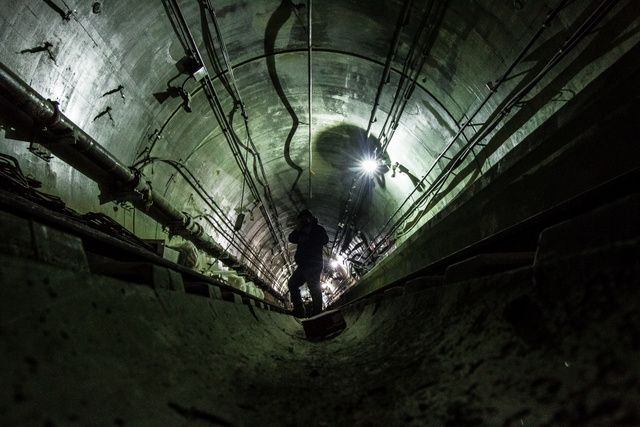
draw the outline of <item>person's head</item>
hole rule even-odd
[[[300,211],[297,217],[297,219],[299,223],[308,224],[312,224],[317,223],[317,220],[311,212],[311,211],[307,209],[303,209],[305,210]]]

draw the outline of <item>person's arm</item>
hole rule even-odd
[[[317,245],[321,245],[323,246],[327,244],[329,240],[326,231],[322,226],[318,225],[317,224],[314,228],[313,233],[313,240]]]
[[[321,228],[323,237],[322,240],[323,243],[322,244],[323,246],[327,244],[329,241],[329,239],[325,229],[322,226]]]

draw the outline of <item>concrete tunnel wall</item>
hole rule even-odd
[[[10,367],[0,381],[0,424],[21,426],[112,425],[250,425],[298,426],[307,425],[524,426],[637,426],[640,420],[636,403],[640,390],[637,374],[640,324],[638,301],[640,204],[635,196],[543,232],[534,264],[503,274],[463,280],[439,277],[421,278],[344,308],[348,329],[330,341],[312,342],[305,340],[299,323],[292,317],[245,304],[237,297],[236,303],[136,285],[89,273],[80,253],[66,259],[65,268],[39,262],[27,249],[37,227],[12,227],[3,235],[25,238],[10,257],[0,243],[0,312],[1,366]],[[638,166],[627,139],[614,142],[627,154],[624,161],[602,170],[606,176]],[[623,124],[634,111],[633,106],[618,102],[619,114],[609,115],[608,125]],[[617,92],[610,90],[607,97],[590,96],[590,102],[604,106],[616,99]],[[579,139],[586,153],[599,141],[595,139]],[[628,128],[620,127],[621,135],[597,125],[603,134],[628,136]],[[559,156],[559,166],[582,157]],[[579,114],[591,111],[580,106]],[[594,184],[588,180],[574,185]]]
[[[350,288],[337,300],[340,305],[412,275],[421,275],[420,271],[483,240],[490,240],[504,231],[580,196],[640,167],[640,148],[636,143],[640,125],[635,119],[640,112],[637,101],[640,91],[627,84],[640,78],[640,47],[636,46],[609,69],[591,83],[568,104],[532,133],[435,216],[421,227],[389,256],[379,261],[375,267],[359,280],[357,286]],[[522,245],[515,236],[511,242],[522,250],[530,251],[535,249],[535,242]]]
[[[191,114],[183,109],[181,96],[159,97],[188,76],[178,69],[185,53],[163,2],[153,0],[100,2],[101,8],[95,12],[90,1],[4,1],[0,13],[0,59],[44,96],[59,101],[63,112],[129,166],[153,145],[153,156],[183,162],[198,175],[230,219],[238,216],[243,179],[199,86],[191,81],[185,87],[193,97]],[[304,10],[287,1],[271,0],[244,2],[222,0],[214,2],[234,70],[246,103],[254,138],[265,164],[282,228],[287,232],[297,211],[306,205],[313,207],[333,237],[345,206],[351,175],[345,172],[356,163],[359,148],[356,141],[365,131],[403,1],[319,1],[314,3],[313,27],[315,56],[312,137],[314,198],[298,200],[290,189],[298,173],[292,162],[304,171],[298,192],[306,194],[308,117]],[[390,151],[391,161],[402,163],[414,179],[422,176],[476,106],[491,92],[491,84],[501,75],[543,23],[550,9],[566,4],[508,80],[482,110],[477,123],[488,119],[551,59],[566,38],[579,28],[599,5],[591,2],[558,2],[437,1],[433,10],[445,9],[428,20],[434,35],[426,62],[416,75],[417,86],[402,117]],[[504,122],[504,130],[472,160],[465,160],[465,166],[480,163],[478,170],[467,168],[459,186],[451,189],[436,207],[422,212],[420,222],[426,220],[513,148],[526,136],[638,42],[638,7],[634,1],[603,2],[609,11],[603,19],[532,92],[530,101]],[[73,208],[104,212],[132,231],[134,222],[133,212],[111,204],[99,205],[97,185],[56,159],[45,163],[26,150],[28,145],[3,124],[0,142],[4,151],[18,158],[24,170],[42,181],[45,189],[61,196]],[[377,184],[355,227],[371,238],[415,186],[409,174],[388,172],[379,177],[386,187]],[[413,2],[407,24],[401,28],[397,53],[391,62],[390,80],[379,99],[378,120],[371,127],[376,138],[393,103],[393,95],[423,12],[431,2]],[[175,204],[196,217],[208,209],[171,167],[157,162],[144,167],[147,178]],[[283,262],[254,201],[247,201],[249,210],[244,231],[259,259],[267,259],[277,272]],[[201,6],[197,1],[180,2],[201,52],[207,52]],[[143,238],[166,238],[161,227],[137,214],[135,232]],[[227,112],[234,105],[218,78],[215,83]],[[299,123],[292,140],[286,143],[294,120],[286,103]],[[205,222],[205,231],[224,243],[224,238]],[[123,84],[126,104],[117,92],[104,95]],[[50,52],[37,49],[46,41],[52,44]],[[112,106],[113,123],[107,115],[97,116]],[[211,73],[225,74],[207,60]],[[280,83],[285,100],[275,88]],[[234,125],[243,132],[239,118]],[[72,13],[63,20],[67,7]]]
[[[140,286],[90,274],[77,267],[70,269],[2,255],[0,272],[4,285],[0,291],[2,345],[0,364],[9,368],[0,378],[0,419],[3,425],[24,426],[93,425],[97,426],[218,425],[330,426],[335,425],[496,426],[637,426],[640,420],[637,398],[639,391],[640,314],[637,280],[640,275],[640,231],[634,218],[640,215],[640,199],[636,195],[544,231],[534,265],[501,274],[450,283],[434,277],[428,290],[419,281],[345,308],[348,329],[330,341],[305,341],[299,323],[292,317],[247,305]]]
[[[589,426],[640,426],[638,360],[640,320],[638,316],[638,199],[633,197],[544,232],[533,264],[501,275],[470,278],[423,277],[407,284],[402,278],[436,259],[486,236],[491,229],[472,221],[484,213],[497,230],[638,165],[635,91],[624,86],[635,79],[607,73],[624,57],[637,67],[638,4],[621,0],[605,22],[569,60],[568,68],[544,81],[532,104],[515,115],[482,156],[493,168],[450,205],[438,237],[428,233],[437,221],[428,223],[354,290],[358,298],[393,281],[400,286],[343,307],[348,329],[330,341],[305,341],[299,322],[289,316],[261,308],[235,295],[235,303],[119,281],[88,272],[83,255],[61,256],[67,263],[48,264],[27,250],[40,227],[4,228],[3,235],[25,238],[8,252],[0,243],[0,366],[7,367],[0,379],[0,425],[242,425]],[[150,141],[149,132],[171,114],[186,115],[176,98],[161,106],[149,96],[175,74],[173,61],[153,75],[144,74],[145,62],[123,60],[141,50],[153,60],[164,61],[163,52],[146,50],[157,38],[132,36],[115,17],[128,13],[125,2],[97,17],[84,7],[71,22],[56,21],[53,32],[59,64],[52,64],[43,51],[35,56],[15,53],[38,44],[52,27],[42,16],[56,16],[49,5],[20,2],[19,8],[0,10],[1,35],[0,60],[9,62],[42,93],[64,99],[75,119],[128,162]],[[533,32],[548,3],[524,2],[525,10],[513,12],[511,3],[471,2],[473,13],[456,1],[443,25],[444,36],[435,51],[435,78],[422,83],[444,101],[440,105],[424,91],[411,107],[436,117],[448,109],[461,114],[487,90],[485,86],[514,54],[522,26]],[[319,75],[327,84],[320,122],[334,124],[348,110],[358,111],[357,126],[365,124],[370,103],[334,90],[346,70],[361,84],[348,87],[350,94],[363,90],[372,99],[374,84],[364,87],[360,78],[377,81],[388,40],[385,10],[363,7],[367,2],[323,2],[327,16],[355,14],[365,18],[379,36],[372,45],[362,36],[351,41],[378,62],[326,52],[317,55],[332,66]],[[44,163],[34,158],[2,122],[1,144],[25,164],[25,168],[77,208],[101,210],[122,222],[130,214],[97,204],[95,186],[61,162]],[[221,162],[219,189],[240,181],[228,153],[218,158],[212,144],[221,136],[184,120],[165,134],[203,150],[200,156]],[[434,128],[425,129],[432,119],[417,123],[407,156],[422,169],[459,122],[447,119]],[[106,104],[91,102],[122,80],[135,89],[127,105],[139,113],[116,117],[123,128],[92,120]],[[260,108],[258,137],[286,133],[289,127],[267,120],[271,102],[260,95],[264,73],[252,65],[238,75],[252,87],[250,101]],[[576,26],[588,3],[573,2],[536,53],[544,58],[554,52],[554,44]],[[328,183],[316,201],[333,222],[339,212],[330,160],[340,151],[326,153],[327,169],[318,171],[320,182]],[[116,35],[112,41],[103,39],[84,58],[116,73],[81,80],[81,48],[100,32]],[[265,138],[260,146],[271,158],[282,202],[290,185],[279,143]],[[140,2],[127,19],[143,16],[158,18],[148,33],[174,37],[158,2]],[[180,206],[188,205],[185,185],[169,183],[170,170],[153,175],[157,187],[174,188],[170,195]],[[244,21],[227,9],[235,52],[243,51]],[[237,12],[253,7],[265,11],[254,24],[262,30],[278,1],[245,3]],[[544,148],[518,168],[502,175],[504,165],[543,141]],[[259,218],[250,229],[261,251],[269,251],[268,237]],[[280,48],[303,47],[303,34],[293,28]],[[164,236],[152,221],[137,224],[140,237]],[[352,125],[317,136],[320,142],[352,135]],[[293,94],[300,92],[302,77],[293,70],[284,71]],[[400,194],[390,192],[376,201],[386,215]],[[261,51],[263,32],[253,29],[249,52]],[[524,199],[522,188],[538,196],[539,205],[513,203]],[[167,142],[161,152],[174,159],[184,150]],[[235,185],[226,208],[231,216],[241,187]],[[198,118],[210,119],[201,95],[196,104]],[[340,21],[336,28],[365,34],[348,21]],[[165,45],[176,60],[182,53],[176,41]],[[568,87],[577,91],[570,101],[555,97]],[[330,48],[343,39],[329,32],[325,41]],[[590,92],[591,82],[605,79],[611,84]],[[297,53],[281,53],[282,63],[293,64]],[[280,218],[285,225],[296,210],[290,205]],[[546,198],[545,186],[554,185],[554,198]],[[206,170],[213,165],[196,158],[197,167]],[[435,236],[447,245],[429,247]],[[389,2],[384,6],[397,11],[400,2]],[[580,170],[582,162],[598,170]],[[440,208],[449,203],[454,192],[447,195]],[[302,118],[304,104],[294,105]],[[417,119],[404,117],[407,128]],[[188,16],[198,17],[193,3]],[[145,33],[142,24],[131,31]],[[578,119],[591,124],[586,131]]]

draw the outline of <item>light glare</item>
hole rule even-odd
[[[372,159],[366,159],[361,161],[360,166],[362,170],[366,173],[371,175],[372,174],[376,172],[378,167],[378,163],[376,160]]]

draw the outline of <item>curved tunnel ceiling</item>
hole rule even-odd
[[[206,65],[218,98],[242,144],[250,144],[247,129],[264,168],[264,176],[245,150],[240,151],[256,179],[268,184],[274,205],[254,200],[201,86],[193,72],[170,1],[104,2],[98,14],[79,1],[59,2],[60,7],[76,10],[72,20],[61,19],[52,2],[15,2],[13,10],[3,10],[2,59],[45,96],[61,101],[61,110],[125,163],[141,165],[154,188],[191,215],[202,218],[212,210],[179,172],[187,169],[233,223],[242,207],[247,216],[242,232],[276,276],[289,255],[283,257],[260,209],[260,204],[277,225],[276,235],[286,236],[299,209],[309,207],[334,238],[346,212],[354,213],[354,231],[342,235],[345,249],[369,245],[396,211],[411,212],[392,237],[401,241],[456,195],[466,183],[477,178],[633,44],[637,39],[638,6],[634,2],[492,1],[410,1],[324,0],[311,3],[312,86],[311,120],[309,113],[308,29],[306,4],[287,1],[208,1],[182,0],[177,2]],[[400,83],[407,85],[415,75],[416,86],[407,99],[385,154],[381,152],[380,133],[394,104],[403,101],[396,91]],[[601,19],[537,82],[533,81],[563,45],[602,5],[610,2]],[[52,165],[58,190],[79,201],[85,188],[68,194],[82,178],[60,166]],[[428,203],[413,206],[450,161],[457,167]],[[559,12],[499,86],[494,85],[537,33],[553,9]],[[359,176],[358,161],[376,154],[383,163],[375,177]],[[234,75],[225,68],[223,51],[206,4],[213,6]],[[45,53],[16,54],[50,39],[53,59]],[[397,29],[398,37],[388,76],[374,105]],[[533,80],[532,89],[501,117],[500,110]],[[465,158],[454,157],[482,131],[485,135]],[[247,116],[246,129],[241,111],[232,94],[234,84],[241,96]],[[363,191],[361,209],[355,210],[348,196]],[[224,238],[207,222],[207,231],[226,245]],[[459,130],[477,109],[478,114],[465,130]],[[501,119],[495,127],[482,127],[497,117]],[[375,107],[369,139],[366,132]],[[113,120],[103,113],[108,106]],[[407,18],[401,19],[405,5]]]

